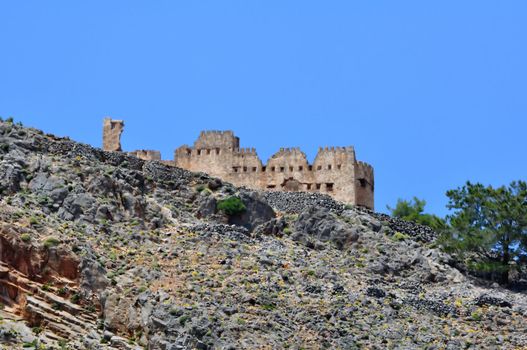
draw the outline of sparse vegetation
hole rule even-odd
[[[50,248],[57,246],[61,243],[59,239],[55,237],[49,237],[45,239],[43,243],[45,247],[49,249]]]
[[[399,232],[395,232],[392,237],[392,240],[397,241],[401,241],[409,239],[410,237],[409,235]]]
[[[31,216],[29,220],[29,222],[31,226],[35,226],[39,224],[39,221],[37,217],[33,216]]]
[[[217,206],[217,210],[221,211],[230,216],[238,215],[242,213],[246,210],[246,208],[243,202],[240,198],[235,196],[231,196],[223,200],[218,201]]]

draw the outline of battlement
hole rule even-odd
[[[227,135],[234,136],[234,134],[232,130],[204,130],[200,132],[200,137],[203,135]]]
[[[238,149],[239,147],[239,138],[235,136],[233,132],[229,130],[225,131],[211,130],[213,131],[202,131],[197,139],[194,144],[195,149]]]
[[[354,153],[354,147],[352,146],[343,147],[333,146],[325,146],[323,147],[319,147],[318,152],[321,153],[321,152],[328,153]]]
[[[192,147],[188,145],[183,145],[174,150],[174,161],[161,161],[161,152],[153,150],[139,150],[129,153],[144,160],[155,160],[192,171],[205,172],[237,185],[262,190],[301,191],[326,193],[341,201],[373,209],[374,174],[372,165],[356,160],[354,146],[340,147],[330,146],[320,147],[313,163],[309,164],[305,153],[298,147],[284,147],[270,157],[264,165],[253,147],[240,147],[240,139],[231,131],[210,130],[212,131],[202,131]],[[125,122],[104,119],[104,141],[109,150],[120,150],[119,138]]]
[[[235,151],[235,152],[241,155],[255,155],[257,154],[255,148],[240,148],[236,150]]]
[[[361,161],[356,162],[356,171],[355,169],[356,177],[357,179],[361,179],[365,181],[369,184],[373,186],[374,182],[373,180],[374,178],[374,170],[372,166],[371,165]]]

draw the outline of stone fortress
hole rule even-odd
[[[243,186],[259,190],[320,192],[325,193],[342,202],[374,209],[374,173],[371,165],[356,160],[354,147],[328,147],[320,148],[312,165],[308,163],[306,155],[298,148],[282,148],[263,165],[254,148],[240,148],[240,139],[231,131],[202,131],[193,146],[183,145],[175,150],[173,161],[162,161],[160,151],[150,150],[139,150],[128,153],[141,159],[161,161],[166,164],[197,172],[204,172],[238,186]],[[120,137],[124,127],[124,121],[105,118],[103,128],[103,149],[107,151],[121,151]]]

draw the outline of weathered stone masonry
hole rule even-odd
[[[201,171],[237,185],[256,189],[270,190],[318,192],[327,193],[339,201],[374,209],[374,176],[373,169],[369,164],[356,160],[354,147],[328,147],[320,148],[312,165],[308,163],[306,155],[298,148],[282,148],[269,159],[267,164],[263,164],[254,148],[240,148],[240,139],[231,131],[203,131],[192,147],[184,145],[176,149],[174,156],[174,161],[163,161],[167,164],[174,165],[192,171]],[[161,155],[159,151],[139,150],[130,153],[140,158],[147,160],[161,160]],[[107,126],[106,120],[104,135],[107,135]],[[106,148],[106,142],[104,142],[105,150],[116,150]]]
[[[124,127],[124,122],[121,120],[113,120],[109,118],[105,118],[103,125],[103,149],[109,151],[121,151],[120,137],[123,131]]]

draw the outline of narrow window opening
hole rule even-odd
[[[243,167],[243,172],[247,172],[247,167]]]
[[[199,155],[201,155],[201,151],[203,150],[199,149],[197,151],[198,156]]]
[[[289,169],[289,171],[292,171],[290,172],[294,171],[294,167],[292,166],[290,166]]]
[[[299,166],[298,169],[299,171],[303,171],[303,166]]]
[[[328,165],[327,169],[330,170],[332,169],[332,165]]]
[[[277,186],[273,185],[268,185],[267,188],[269,189],[273,189]]]
[[[215,149],[217,155],[221,154],[220,153],[220,149],[218,148]]]
[[[318,167],[317,165],[317,170],[321,170],[322,168],[323,167],[319,165]]]
[[[266,166],[262,166],[262,172],[265,172],[266,170]]]
[[[321,186],[321,184],[317,183],[316,185],[316,189],[319,190],[320,190]]]
[[[210,155],[211,154],[211,150],[209,149],[207,149],[207,155]]]
[[[311,184],[306,184],[307,190],[311,190],[312,186]]]
[[[236,172],[238,172],[238,167],[233,167],[233,171]]]
[[[257,171],[257,167],[252,167],[252,171],[255,172]]]
[[[367,182],[366,181],[365,179],[361,178],[360,180],[359,178],[360,186],[362,187],[366,187]]]
[[[338,164],[337,167],[338,170],[341,170],[341,164]]]
[[[275,167],[271,167],[271,171],[274,172],[275,172]]]
[[[308,171],[312,171],[313,170],[313,166],[311,165],[308,166]]]
[[[187,155],[191,155],[192,152],[191,149],[187,149]]]
[[[333,183],[326,183],[326,189],[328,192],[332,192],[333,190]]]
[[[284,167],[280,167],[280,172],[284,172],[285,168]]]

